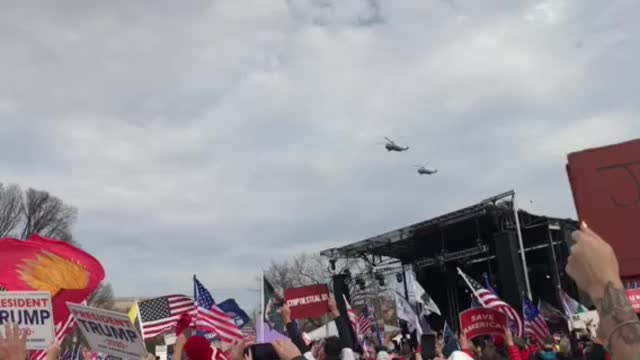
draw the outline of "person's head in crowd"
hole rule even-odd
[[[336,336],[332,336],[325,339],[324,348],[324,360],[339,360],[341,356],[342,347],[342,343],[340,339]]]
[[[571,346],[570,339],[565,337],[559,341],[559,350],[558,352],[564,356],[568,357],[571,356]]]
[[[453,351],[447,360],[474,360],[472,357],[463,351]]]
[[[391,343],[392,343],[393,347],[393,350],[399,351],[400,347],[400,342],[394,339],[393,339]]]
[[[402,341],[398,354],[402,356],[406,356],[412,353],[412,350],[410,345],[408,341]]]
[[[496,352],[500,358],[509,358],[509,354],[505,339],[503,336],[495,336],[493,339],[493,344]]]
[[[201,336],[191,336],[187,341],[184,346],[184,353],[188,360],[211,360],[213,353],[210,343],[207,339]]]
[[[523,351],[528,349],[528,345],[526,341],[522,338],[518,337],[514,337],[513,339],[514,341],[514,345],[517,346],[520,351]]]
[[[547,352],[554,352],[555,350],[555,342],[553,338],[553,337],[550,336],[546,338],[544,342],[542,351]]]
[[[505,346],[505,341],[504,337],[500,336],[495,336],[493,339],[493,344],[494,344],[496,348],[501,348]]]
[[[480,354],[479,360],[502,360],[501,356],[496,349],[496,348],[495,344],[491,341],[486,341],[486,343]]]
[[[388,352],[384,351],[379,351],[377,355],[376,360],[391,360],[391,357]]]
[[[550,336],[545,339],[543,346],[541,350],[538,355],[539,360],[557,360],[557,354],[555,350],[555,346],[553,337]]]

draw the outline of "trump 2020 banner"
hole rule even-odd
[[[493,335],[504,335],[505,329],[507,329],[508,320],[505,314],[492,309],[484,308],[474,308],[465,311],[460,314],[460,322],[463,335],[464,333],[469,340],[480,336]]]
[[[329,312],[328,299],[329,301],[329,290],[326,284],[316,285],[295,288],[285,289],[285,300],[287,305],[291,311],[291,317],[293,320],[315,318],[322,316]]]
[[[49,292],[35,291],[28,291],[24,292],[0,292],[0,335],[4,336],[4,324],[17,324],[22,333],[27,332],[27,350],[40,350],[47,349],[50,344],[55,340],[54,333],[53,316],[51,300],[51,296]]]
[[[146,351],[142,338],[126,314],[90,307],[69,303],[66,304],[74,317],[78,327],[84,335],[93,351],[102,353],[125,359],[140,359],[145,357]]]

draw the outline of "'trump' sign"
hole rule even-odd
[[[460,322],[463,332],[469,340],[480,336],[491,335],[503,335],[507,326],[507,317],[505,314],[492,309],[484,308],[475,308],[464,311],[460,315]]]
[[[297,288],[285,289],[285,300],[287,305],[291,310],[291,315],[292,319],[306,319],[319,317],[329,312],[328,299],[329,301],[329,290],[326,284],[321,285],[315,285]]]
[[[51,301],[51,297],[49,292],[0,292],[0,335],[4,335],[4,324],[15,324],[19,325],[20,331],[27,333],[27,350],[45,350],[55,339],[54,334],[53,315]]]
[[[69,303],[67,305],[79,327],[86,338],[92,350],[125,359],[130,358],[143,358],[146,354],[146,349],[141,337],[138,332],[130,321],[128,315],[96,308]]]

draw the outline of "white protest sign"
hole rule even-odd
[[[21,332],[28,334],[27,341],[27,350],[46,350],[51,343],[55,340],[53,314],[50,293],[33,291],[25,292],[3,292],[0,292],[0,335],[4,335],[4,324],[18,324]]]
[[[173,345],[176,343],[177,337],[175,333],[172,333],[165,335],[164,338],[165,345]]]
[[[572,315],[569,324],[571,329],[583,329],[589,332],[593,337],[597,337],[597,331],[599,323],[599,319],[598,312],[594,310],[595,311],[590,311],[576,314]]]
[[[125,359],[139,359],[144,358],[147,352],[145,346],[139,333],[130,320],[127,314],[120,313],[71,303],[67,303],[67,306],[73,315],[78,326],[84,335],[93,351],[103,353]]]

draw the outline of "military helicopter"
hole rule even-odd
[[[395,151],[400,152],[408,150],[409,148],[408,146],[404,147],[398,145],[393,141],[387,137],[384,137],[387,142],[385,145],[385,147],[389,152],[391,151]]]
[[[426,168],[426,164],[424,165],[413,165],[418,168],[417,171],[419,175],[432,175],[438,172],[438,170],[436,169],[430,169]]]

